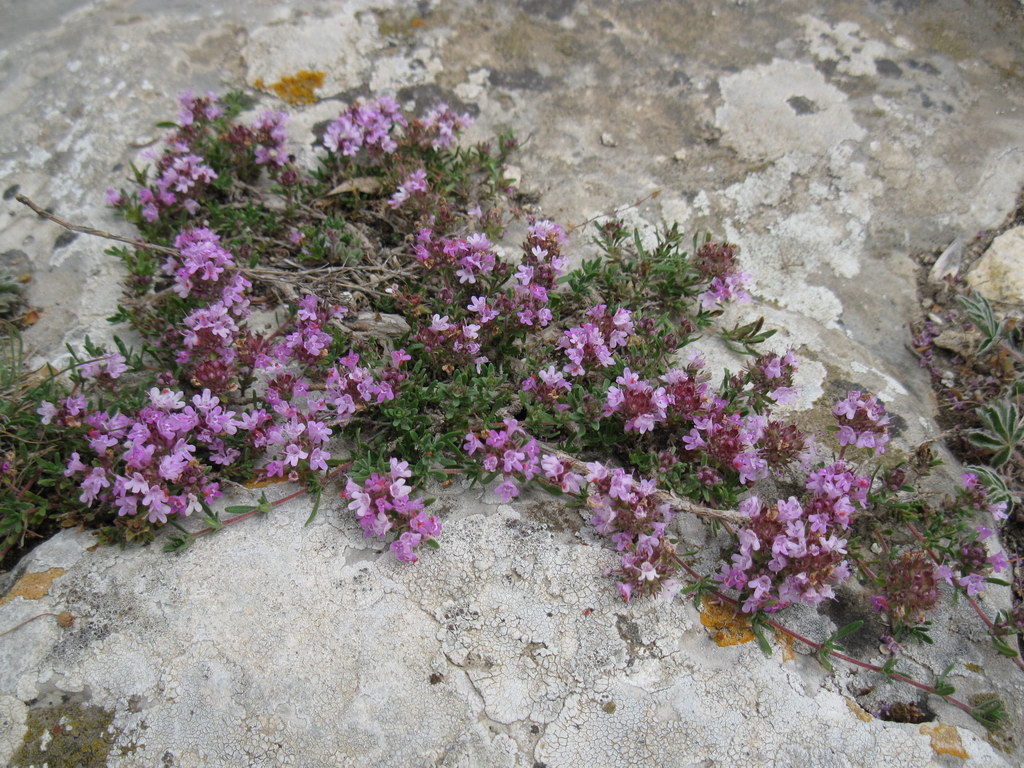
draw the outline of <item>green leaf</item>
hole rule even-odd
[[[948,683],[947,678],[949,674],[955,666],[955,662],[949,664],[945,670],[939,675],[938,675],[934,684],[934,694],[945,697],[955,693],[955,687]]]
[[[773,652],[771,646],[764,633],[763,619],[759,615],[754,617],[751,623],[751,628],[757,640],[759,646],[762,652],[766,657],[770,658]]]
[[[234,515],[244,514],[249,512],[256,508],[253,504],[247,505],[235,505],[229,506],[224,509],[225,514]]]
[[[896,672],[897,657],[890,657],[883,665],[881,671],[888,677],[892,677]]]
[[[845,638],[857,631],[863,626],[865,620],[856,620],[838,630],[829,638],[829,642],[836,643],[836,642]]]
[[[309,526],[315,519],[318,513],[322,494],[322,489],[318,488],[315,493],[312,511],[303,526]]]
[[[440,549],[440,544],[435,540],[437,539],[429,538],[423,541],[424,544],[434,549]]]
[[[183,536],[172,537],[169,542],[164,548],[164,552],[182,552],[191,546],[194,542],[194,538],[190,533]]]
[[[1008,658],[1018,658],[1018,652],[1008,645],[1002,638],[993,635],[992,640],[995,647],[1000,654]]]

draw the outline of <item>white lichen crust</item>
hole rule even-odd
[[[575,512],[546,497],[531,496],[513,505],[490,505],[472,491],[452,489],[437,502],[448,520],[441,547],[411,567],[369,548],[339,502],[326,504],[315,524],[303,528],[308,503],[297,501],[199,542],[181,556],[168,556],[155,548],[82,552],[89,539],[66,533],[36,551],[33,559],[68,569],[33,609],[59,605],[77,617],[73,627],[46,635],[32,649],[0,645],[0,663],[28,694],[42,687],[80,691],[114,712],[119,744],[107,760],[111,766],[193,765],[216,766],[471,766],[508,768],[639,765],[871,765],[927,766],[937,760],[928,740],[915,726],[859,720],[839,693],[820,687],[821,675],[808,665],[763,658],[755,644],[720,649],[709,640],[689,604],[648,600],[626,606],[602,572],[614,564],[614,554],[589,533]],[[999,766],[1000,760],[986,743],[974,738],[966,765]],[[12,615],[19,598],[0,608],[0,620]]]

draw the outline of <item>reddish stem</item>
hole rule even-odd
[[[235,516],[229,519],[222,521],[222,527],[235,523],[261,513],[261,509],[257,507]],[[274,508],[310,492],[307,488],[302,488],[295,492],[270,503],[270,507]],[[331,473],[326,476],[324,483],[328,482],[352,466],[350,461],[335,468]],[[220,528],[208,527],[190,534],[193,539],[212,533]]]
[[[823,645],[810,640],[787,628],[778,622],[768,618],[765,622],[778,631],[816,650],[821,650]],[[862,668],[877,672],[884,672],[883,667],[869,663],[830,649],[829,655],[846,662]],[[935,688],[919,682],[899,673],[888,673],[891,678],[906,683],[930,694],[938,695]],[[973,708],[969,705],[950,696],[942,696],[943,699],[956,706],[969,714],[973,713]],[[738,601],[725,595],[716,589],[712,594],[718,599],[735,607],[738,606]],[[684,562],[680,561],[681,567],[693,578],[699,580],[700,576],[697,572]]]
[[[984,623],[994,637],[996,629],[994,624],[985,613],[972,596],[966,595],[967,600]],[[908,528],[912,534],[923,546],[931,558],[937,565],[941,565],[941,562],[933,551],[926,543],[923,537],[917,530],[913,524],[908,522],[907,524]],[[1017,667],[1024,671],[1024,662],[1019,655],[1012,658]]]

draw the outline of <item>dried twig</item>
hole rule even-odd
[[[18,193],[14,198],[31,209],[41,217],[49,220],[70,231],[91,235],[128,244],[140,249],[156,251],[180,257],[180,252],[176,249],[149,243],[140,240],[128,238],[93,228],[73,224],[43,209],[27,197]]]

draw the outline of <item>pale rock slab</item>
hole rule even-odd
[[[1019,305],[1024,304],[1024,226],[1018,226],[1007,231],[996,237],[979,261],[967,272],[966,279],[971,288],[993,301]]]

